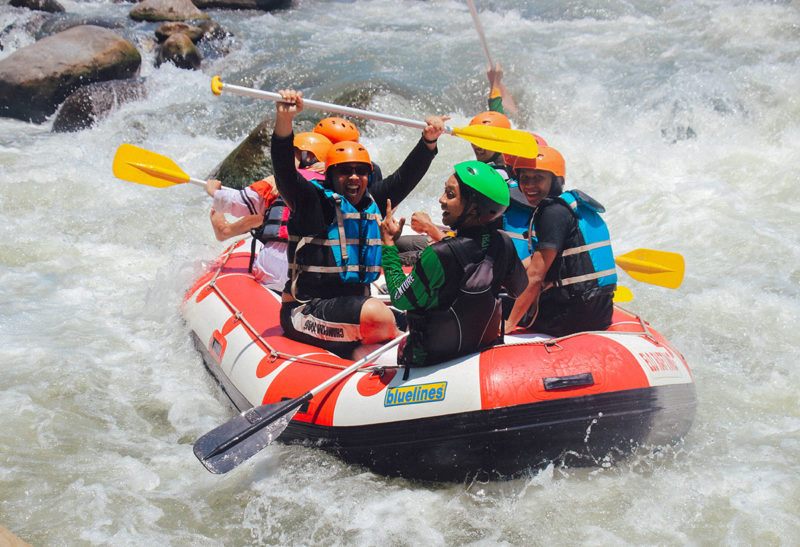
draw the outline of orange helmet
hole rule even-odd
[[[341,118],[333,117],[329,117],[320,121],[314,128],[314,132],[323,135],[329,139],[333,144],[341,141],[349,141],[358,142],[359,136],[359,132],[353,123]]]
[[[510,129],[511,127],[511,122],[506,116],[498,112],[492,111],[486,111],[477,115],[471,120],[469,125],[480,125],[480,124]]]
[[[327,154],[325,162],[328,168],[338,164],[355,162],[358,163],[365,163],[369,165],[371,172],[372,166],[369,155],[365,147],[357,142],[349,141],[342,141],[332,145]]]
[[[293,143],[295,148],[312,153],[318,161],[325,161],[328,151],[332,145],[331,141],[323,135],[315,132],[303,132],[295,135]]]
[[[540,145],[537,157],[532,159],[508,155],[503,155],[507,165],[516,171],[520,169],[533,169],[549,171],[557,177],[565,177],[565,162],[563,156],[554,148]]]

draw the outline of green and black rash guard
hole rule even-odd
[[[482,226],[459,231],[457,238],[447,238],[426,248],[408,276],[403,272],[398,250],[395,246],[382,246],[382,265],[392,304],[399,309],[409,311],[409,328],[412,334],[406,344],[405,353],[408,357],[404,362],[419,365],[429,364],[475,350],[496,338],[499,334],[487,338],[487,329],[482,326],[490,324],[496,307],[494,303],[503,287],[512,296],[517,297],[527,286],[527,276],[510,239],[496,230]],[[462,289],[479,264],[489,267],[487,276],[484,268],[484,293],[489,299],[478,305],[462,305],[468,302]],[[434,331],[443,335],[435,340]],[[456,301],[463,301],[459,307]]]

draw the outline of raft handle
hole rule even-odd
[[[569,376],[557,377],[543,378],[544,387],[546,391],[551,391],[560,389],[580,387],[595,385],[591,371],[586,373],[578,374]]]

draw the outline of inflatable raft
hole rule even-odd
[[[640,317],[616,307],[611,327],[605,331],[581,333],[556,339],[523,333],[505,336],[504,343],[481,352],[429,367],[408,369],[380,359],[319,393],[297,412],[280,438],[285,442],[302,442],[331,452],[350,463],[363,465],[381,474],[425,480],[459,481],[471,476],[505,478],[553,462],[571,465],[596,465],[610,457],[623,457],[639,446],[659,446],[678,441],[691,427],[696,407],[695,386],[689,369],[682,355]],[[279,323],[280,295],[261,286],[248,272],[250,243],[239,242],[219,257],[211,269],[188,291],[182,310],[207,367],[237,410],[299,397],[354,363],[320,349],[284,338]]]

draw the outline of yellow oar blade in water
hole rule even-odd
[[[682,282],[685,270],[685,262],[683,256],[677,253],[647,249],[637,249],[625,254],[615,257],[616,264],[625,271],[634,279],[644,282],[672,289],[678,288]]]
[[[616,303],[620,303],[629,302],[633,300],[633,294],[631,290],[626,287],[618,285],[614,293],[613,300]]]
[[[527,132],[523,131],[485,125],[472,125],[470,126],[453,128],[453,134],[462,138],[481,148],[525,158],[536,158],[538,154],[538,144],[534,136]]]
[[[148,150],[125,143],[121,145],[116,152],[113,164],[113,172],[116,177],[124,180],[158,188],[164,188],[188,182],[204,186],[204,182],[194,179],[184,172],[172,159]]]

